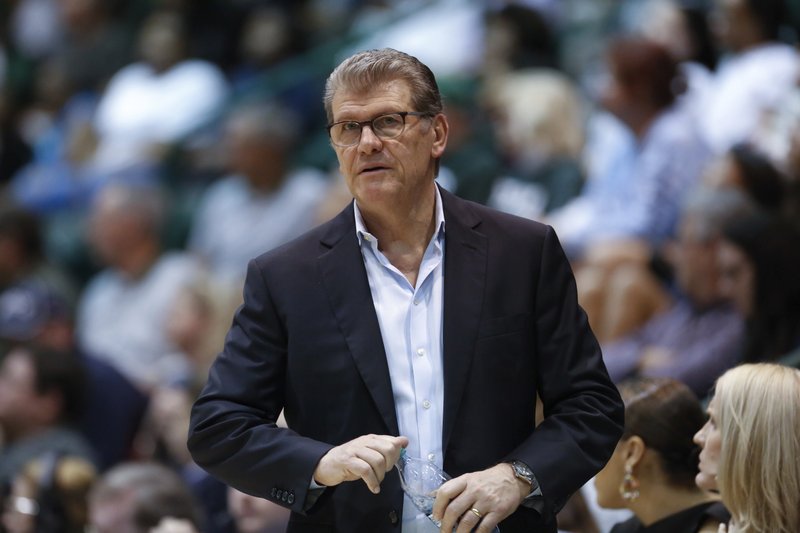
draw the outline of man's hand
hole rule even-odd
[[[384,478],[386,473],[393,468],[399,457],[402,448],[408,446],[409,442],[406,437],[397,437],[385,435],[365,435],[333,448],[324,455],[315,469],[313,477],[316,483],[326,486],[334,486],[346,481],[362,479],[373,493],[377,494],[380,490],[380,484]]]
[[[456,528],[457,533],[470,533],[475,527],[478,533],[490,533],[497,524],[515,511],[530,491],[530,486],[516,477],[510,464],[502,463],[483,471],[465,474],[447,482],[438,489],[432,513],[434,519],[441,521],[441,531],[449,532]]]

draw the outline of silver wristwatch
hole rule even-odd
[[[530,485],[532,493],[538,489],[538,483],[531,469],[524,463],[518,460],[514,460],[509,463],[513,470],[515,476]]]

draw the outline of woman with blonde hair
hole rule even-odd
[[[727,533],[797,533],[800,529],[800,407],[800,370],[771,363],[741,365],[729,370],[718,379],[713,397],[708,408],[709,420],[693,438],[701,448],[699,470],[696,481],[700,488],[719,491],[723,501],[731,512],[732,520]]]

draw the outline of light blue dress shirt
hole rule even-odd
[[[356,229],[385,349],[400,434],[409,438],[408,455],[429,459],[442,468],[442,442],[444,385],[442,359],[443,338],[442,334],[444,267],[445,223],[440,193],[436,188],[436,229],[424,253],[418,273],[416,287],[380,252],[378,239],[368,231],[356,203],[354,203]],[[403,533],[439,531],[416,507],[407,496],[403,508]]]

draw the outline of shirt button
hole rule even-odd
[[[416,352],[418,356],[422,357],[425,355],[425,351],[423,348],[419,348]]]
[[[416,306],[417,306],[421,303],[420,302],[418,299],[414,299],[413,301],[413,305]]]
[[[436,457],[434,453],[429,453],[427,456],[428,461],[433,462],[435,461]]]
[[[422,402],[422,406],[426,409],[428,409],[431,407],[431,403],[429,400],[425,400]]]

